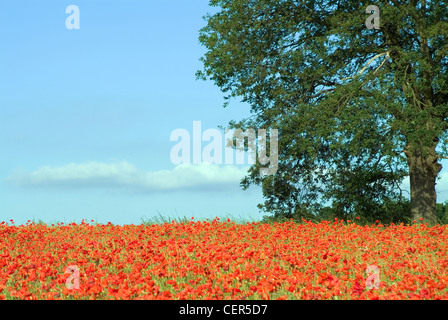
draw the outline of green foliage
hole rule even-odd
[[[436,207],[436,213],[438,221],[438,223],[442,224],[448,224],[448,201],[444,202],[446,203],[438,203]]]
[[[268,215],[264,216],[261,222],[271,224],[275,222],[279,223],[291,220],[299,224],[303,219],[317,223],[324,220],[329,221],[334,221],[335,218],[346,221],[348,220],[363,225],[372,225],[378,220],[383,224],[387,225],[392,223],[397,224],[402,223],[411,223],[409,200],[402,198],[402,199],[390,201],[386,201],[376,208],[371,208],[367,211],[359,209],[352,211],[345,211],[337,204],[333,203],[333,206],[324,206],[317,210],[304,210],[288,216],[284,214],[278,213],[270,216]]]
[[[332,202],[332,213],[338,216],[362,215],[366,220],[378,219],[392,221],[408,218],[407,203],[402,201],[402,193],[398,186],[409,172],[408,163],[404,151],[418,150],[424,154],[437,145],[441,151],[436,156],[446,156],[448,152],[448,36],[448,4],[444,1],[426,2],[424,9],[418,1],[380,1],[375,3],[381,10],[380,30],[365,28],[366,9],[371,2],[343,0],[336,3],[322,0],[211,0],[210,5],[222,8],[218,13],[206,17],[207,24],[200,32],[199,40],[208,50],[203,58],[204,70],[196,72],[198,78],[212,80],[225,93],[225,107],[231,97],[239,97],[250,106],[253,117],[230,122],[230,128],[274,128],[279,130],[278,172],[271,176],[260,176],[260,163],[254,164],[241,184],[244,189],[252,184],[261,185],[265,201],[260,208],[278,217],[306,217],[320,211],[323,203]]]

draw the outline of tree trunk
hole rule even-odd
[[[429,226],[433,226],[437,224],[436,211],[437,194],[435,188],[437,174],[442,170],[442,165],[437,162],[438,157],[435,151],[436,145],[427,149],[426,155],[421,148],[416,148],[412,151],[408,144],[405,153],[409,167],[411,198],[410,203],[411,219],[423,223],[428,223]],[[419,219],[423,217],[423,221]]]

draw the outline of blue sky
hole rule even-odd
[[[205,48],[198,43],[198,31],[206,24],[202,17],[217,10],[208,6],[208,0],[82,1],[15,0],[0,2],[0,204],[0,220],[14,219],[17,223],[40,219],[47,222],[67,222],[93,219],[101,223],[138,224],[141,220],[159,214],[168,217],[182,217],[211,218],[228,215],[258,219],[262,217],[255,205],[263,201],[260,188],[254,186],[244,192],[238,185],[248,165],[174,165],[170,159],[170,151],[177,142],[170,141],[170,134],[179,127],[193,133],[193,121],[201,121],[202,130],[213,129],[249,115],[249,106],[236,100],[232,100],[228,108],[223,108],[223,93],[210,81],[195,80],[195,72],[203,67],[199,58],[205,54]],[[80,9],[80,30],[67,30],[65,8],[73,3]],[[438,202],[448,200],[447,170],[443,169],[444,178],[439,188]]]

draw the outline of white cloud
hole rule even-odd
[[[72,163],[59,167],[45,166],[31,173],[17,173],[11,176],[8,180],[20,186],[29,187],[85,188],[126,188],[143,192],[201,190],[205,191],[242,190],[239,186],[240,181],[247,173],[247,168],[241,168],[231,165],[219,166],[215,164],[204,163],[199,165],[187,164],[178,165],[171,170],[147,171],[140,170],[128,162],[124,161],[119,163],[101,163],[97,162],[79,163]],[[436,186],[437,196],[437,202],[443,202],[448,201],[448,172],[441,172]],[[404,190],[410,191],[409,177],[406,177],[400,187]]]
[[[215,164],[209,164],[205,163],[197,165],[189,164],[181,164],[171,170],[145,171],[140,170],[133,165],[127,162],[109,164],[107,163],[90,162],[81,164],[73,163],[59,167],[45,166],[31,173],[17,173],[11,176],[8,180],[21,186],[48,187],[91,188],[101,188],[108,187],[129,188],[144,191],[169,191],[195,189],[214,190],[225,190],[232,186],[239,188],[240,181],[247,173],[247,169],[229,165],[221,167]]]

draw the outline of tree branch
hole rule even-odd
[[[353,78],[362,74],[365,70],[373,61],[382,56],[385,55],[390,58],[390,51],[386,51],[388,52],[385,52],[378,54],[368,61],[368,62],[361,70],[358,74],[350,77],[341,79],[340,81],[343,81],[348,79]],[[381,64],[374,72],[375,73],[384,63],[386,59],[384,59],[384,60]]]

